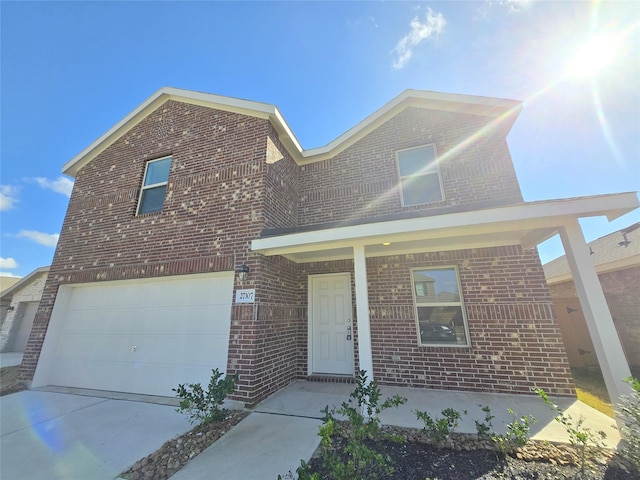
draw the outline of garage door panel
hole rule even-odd
[[[90,311],[69,311],[65,322],[64,333],[70,335],[77,334],[116,333],[129,334],[146,334],[150,331],[163,334],[178,334],[184,331],[185,324],[189,324],[189,328],[205,334],[219,332],[222,327],[229,325],[229,316],[220,312],[228,310],[228,305],[221,305],[210,304],[204,305],[169,307],[123,308],[119,307],[111,308],[107,311],[95,309]],[[171,313],[166,312],[171,307]]]
[[[219,356],[219,352],[228,350],[228,335],[184,335],[155,335],[141,336],[137,338],[115,335],[103,335],[98,337],[86,335],[63,336],[59,345],[58,358],[62,360],[83,361],[90,359],[94,361],[127,363],[133,365],[141,362],[160,364],[209,364]]]
[[[59,310],[59,318],[52,318],[51,325],[57,325],[55,335],[46,334],[45,343],[48,359],[41,356],[38,368],[43,361],[52,362],[43,372],[44,381],[36,371],[39,385],[57,385],[158,395],[173,396],[171,389],[182,383],[208,383],[213,367],[225,372],[228,352],[233,281],[233,271],[214,274],[176,277],[148,280],[144,283],[129,281],[107,282],[69,287],[68,304]],[[50,337],[55,344],[47,345]]]

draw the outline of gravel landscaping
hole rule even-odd
[[[422,430],[393,427],[385,427],[388,432],[401,436],[403,442],[379,441],[370,443],[376,450],[390,457],[395,468],[393,475],[384,477],[385,480],[488,480],[492,479],[513,480],[580,479],[579,456],[569,445],[532,441],[512,456],[506,456],[493,450],[491,444],[486,440],[479,439],[476,435],[454,434],[443,448],[435,448]],[[120,475],[128,480],[167,479],[248,415],[246,411],[232,411],[225,421],[196,427],[183,435],[165,443],[159,450],[139,461]],[[638,474],[632,473],[627,463],[611,450],[600,450],[586,470],[584,478],[590,480],[637,480]],[[310,462],[316,472],[323,473],[319,448]],[[291,473],[283,477],[289,479],[298,478]],[[340,439],[336,439],[336,444],[340,446]],[[328,476],[321,477],[330,480]]]
[[[182,468],[193,458],[199,454],[221,437],[250,413],[244,411],[235,410],[230,412],[227,418],[221,422],[214,422],[203,425],[199,425],[182,435],[165,443],[159,450],[140,460],[119,476],[130,480],[142,480],[146,479],[165,480]]]

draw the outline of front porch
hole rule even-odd
[[[381,386],[382,400],[397,394],[408,399],[406,403],[400,407],[383,412],[381,416],[382,424],[408,428],[423,428],[424,424],[419,421],[414,413],[416,409],[428,412],[433,417],[441,417],[441,411],[446,408],[451,408],[460,412],[466,411],[456,432],[476,434],[475,420],[483,420],[485,415],[481,408],[488,405],[495,416],[493,422],[497,433],[506,433],[505,425],[513,420],[507,409],[512,408],[518,416],[533,415],[537,422],[531,427],[531,439],[568,443],[569,437],[564,427],[553,419],[555,415],[543,401],[535,395],[484,393],[400,387]],[[337,407],[349,399],[349,396],[356,386],[352,384],[296,381],[272,395],[254,408],[252,412],[318,419],[324,415],[320,411],[326,407]],[[605,446],[614,448],[621,442],[620,433],[614,426],[615,420],[573,398],[562,397],[553,399],[560,407],[576,421],[583,417],[584,421],[583,426],[595,432],[602,431],[606,433]]]
[[[264,231],[262,238],[252,241],[252,250],[267,257],[281,256],[297,264],[316,262],[349,261],[353,265],[358,368],[366,371],[370,379],[380,374],[372,337],[372,312],[376,312],[374,300],[370,301],[371,263],[377,259],[402,255],[406,258],[413,255],[441,255],[445,257],[451,252],[468,251],[473,255],[477,250],[515,247],[514,258],[522,252],[536,256],[533,247],[558,233],[561,237],[577,287],[580,300],[610,396],[614,402],[629,389],[622,381],[631,374],[613,326],[613,322],[589,255],[578,220],[583,217],[604,216],[612,220],[638,207],[636,193],[619,194],[521,203],[507,206],[400,218],[375,219],[331,225],[308,226],[280,231]],[[477,307],[492,310],[473,313],[479,319],[499,320],[506,318],[519,323],[519,328],[531,319],[540,329],[529,336],[544,341],[542,333],[552,318],[548,312],[543,315],[546,287],[543,281],[529,284],[530,292],[515,297],[502,307],[498,300],[477,295],[473,302]],[[554,379],[554,368],[547,365],[541,370],[531,364],[525,377]],[[508,271],[540,271],[539,258],[530,265],[524,257],[520,263]],[[502,308],[531,309],[524,315],[503,315],[495,309]],[[525,345],[543,357],[559,349]],[[518,345],[520,332],[510,332],[516,340],[500,340],[501,345]],[[471,336],[471,349],[483,342]],[[486,390],[505,391],[499,384]],[[450,365],[458,365],[459,356],[452,354],[454,358]],[[391,352],[390,357],[394,362],[402,359]],[[479,380],[479,371],[467,378]],[[497,381],[512,382],[510,377],[506,376]],[[492,271],[483,274],[491,282]],[[513,285],[512,279],[507,279],[503,285]],[[477,358],[465,359],[476,365]],[[489,352],[485,352],[485,357],[495,360]],[[464,390],[464,384],[451,387]],[[482,289],[481,283],[476,282],[478,290]],[[492,325],[485,330],[496,331]],[[380,383],[391,383],[382,378]],[[396,324],[390,322],[387,330]],[[470,388],[477,391],[485,388]]]

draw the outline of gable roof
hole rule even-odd
[[[510,130],[522,107],[522,102],[504,99],[416,90],[407,90],[325,146],[307,150],[303,149],[291,129],[278,109],[275,105],[169,87],[164,87],[156,92],[94,142],[63,166],[63,173],[72,176],[123,135],[167,101],[172,100],[269,120],[278,132],[280,139],[297,163],[302,164],[318,161],[334,156],[406,108],[415,107],[485,116],[496,120],[495,126],[505,124]]]
[[[623,229],[611,233],[588,243],[591,258],[598,274],[640,265],[640,221]],[[543,265],[545,275],[549,284],[559,283],[573,279],[566,256],[563,255]]]
[[[16,283],[20,281],[22,277],[4,276],[0,276],[0,294],[2,293]]]
[[[26,276],[22,278],[16,283],[11,286],[7,289],[1,292],[0,299],[6,300],[11,298],[15,292],[27,285],[37,278],[41,274],[48,273],[49,269],[49,265],[45,267],[40,267],[31,272]]]

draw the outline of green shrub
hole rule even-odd
[[[485,406],[481,410],[486,413],[484,421],[475,420],[477,434],[481,437],[490,438],[496,449],[505,454],[514,452],[518,448],[524,446],[529,441],[530,435],[530,426],[536,422],[534,416],[526,415],[519,418],[512,408],[507,409],[514,419],[506,425],[507,430],[507,434],[496,434],[494,429],[493,422],[494,417],[489,406]]]
[[[198,423],[203,424],[211,422],[224,420],[227,416],[229,410],[221,408],[226,396],[234,391],[237,380],[237,375],[230,375],[221,380],[222,374],[217,369],[213,369],[211,378],[206,392],[200,384],[179,384],[177,389],[171,389],[182,399],[176,411],[188,415],[190,424]]]
[[[640,473],[640,381],[632,376],[625,380],[632,388],[632,394],[621,396],[621,401],[616,410],[622,421],[621,432],[624,442],[621,452],[622,456],[631,462],[635,469]]]
[[[602,431],[594,432],[584,425],[584,418],[580,417],[577,421],[569,414],[567,414],[556,404],[551,401],[544,389],[532,389],[556,414],[555,420],[564,426],[569,436],[569,442],[579,453],[579,461],[580,473],[583,479],[585,476],[585,469],[588,461],[593,460],[596,450],[604,446],[603,442],[606,437],[606,433]]]
[[[468,411],[459,412],[451,408],[448,408],[441,411],[443,417],[434,419],[426,412],[418,410],[415,412],[418,419],[424,422],[425,426],[424,429],[430,437],[434,444],[440,446],[446,441],[454,430],[459,426],[459,422],[462,417],[462,414],[466,415]]]
[[[331,480],[374,480],[391,474],[394,470],[390,458],[377,452],[366,444],[367,441],[381,439],[398,440],[382,430],[379,415],[384,410],[404,404],[407,400],[397,395],[381,402],[381,393],[376,381],[368,382],[366,371],[359,371],[357,379],[357,385],[348,402],[343,402],[340,408],[329,410],[328,406],[324,409],[323,423],[320,427],[322,466]],[[312,474],[310,466],[303,461],[297,471],[299,480],[315,480],[321,477],[316,473]],[[336,437],[342,437],[344,442],[337,443]],[[337,420],[335,416],[346,417],[344,421]]]

